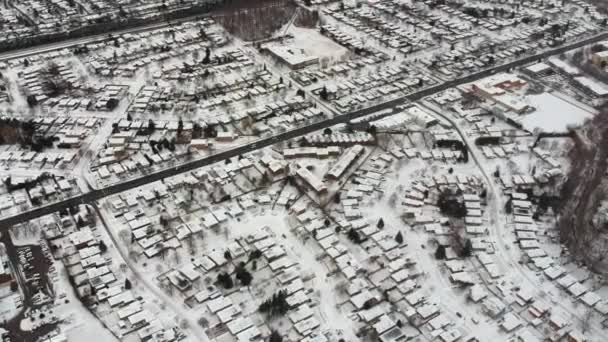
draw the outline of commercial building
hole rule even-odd
[[[272,55],[283,63],[288,65],[292,69],[300,69],[305,67],[309,65],[318,63],[319,58],[315,56],[311,56],[307,54],[303,50],[299,48],[275,44],[267,44],[262,48],[267,51]]]

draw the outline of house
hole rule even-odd
[[[548,64],[555,68],[557,72],[565,76],[570,78],[579,76],[582,74],[581,70],[562,60],[557,57],[552,57],[547,60]]]
[[[521,320],[517,315],[512,312],[508,312],[504,317],[504,319],[502,323],[501,324],[501,328],[507,332],[512,332],[516,329],[522,326],[522,324],[523,324]]]
[[[553,329],[557,331],[562,329],[571,324],[571,323],[566,313],[559,310],[560,311],[555,311],[551,312],[551,314],[549,322],[549,326]]]
[[[578,77],[574,77],[572,80],[572,84],[577,88],[585,93],[589,96],[593,98],[595,103],[600,104],[604,102],[608,99],[608,87],[602,83],[592,78],[585,76]]]
[[[235,140],[237,136],[237,135],[232,132],[218,132],[216,138],[217,141],[226,142],[230,142]]]
[[[190,143],[190,146],[196,149],[205,149],[209,147],[209,141],[206,139],[192,139]]]
[[[457,272],[453,273],[450,275],[450,279],[453,283],[464,286],[473,285],[475,284],[475,281],[470,273],[466,271],[461,271],[463,272]]]
[[[111,137],[108,142],[110,147],[120,147],[125,145],[126,143],[126,139],[123,137]]]
[[[277,160],[273,160],[268,163],[268,165],[267,174],[273,179],[280,176],[283,176],[286,170],[286,167],[284,162]]]
[[[66,336],[62,333],[58,333],[58,334],[51,337],[48,337],[48,340],[43,340],[43,342],[68,342],[68,340]]]
[[[65,136],[60,138],[59,145],[64,146],[71,148],[75,148],[80,146],[80,139],[77,137],[71,137]]]
[[[499,299],[495,297],[491,297],[486,299],[485,299],[482,304],[483,311],[489,315],[490,317],[494,318],[498,316],[504,312],[506,308],[506,305]]]
[[[97,243],[93,233],[89,227],[86,227],[72,233],[67,237],[73,245],[78,249],[83,248],[89,245]]]
[[[528,329],[523,329],[519,331],[518,331],[515,337],[512,342],[541,342],[541,340],[537,337]]]
[[[302,179],[305,183],[308,186],[318,194],[327,192],[327,187],[320,178],[315,175],[304,167],[300,166],[300,168],[296,171],[296,175]]]
[[[601,68],[605,68],[608,62],[608,50],[604,51],[597,52],[592,54],[591,60],[593,64]]]
[[[344,173],[355,161],[359,157],[364,153],[365,149],[360,145],[355,145],[340,157],[340,158],[332,167],[327,174],[328,179],[336,180],[340,178]]]
[[[570,342],[583,342],[588,341],[584,334],[582,333],[578,330],[575,329],[568,332],[565,337],[565,341]]]
[[[454,342],[458,340],[462,337],[462,333],[461,331],[455,328],[454,328],[447,330],[440,334],[439,337],[442,342]]]
[[[541,76],[546,75],[552,72],[552,71],[551,67],[547,64],[542,62],[540,62],[529,66],[525,68],[524,69],[523,71],[533,76],[537,77]]]
[[[471,286],[469,290],[469,297],[474,303],[478,303],[487,297],[488,294],[483,285],[478,284],[474,284],[476,285]]]

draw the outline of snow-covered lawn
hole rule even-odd
[[[318,29],[312,29],[297,27],[293,25],[288,29],[288,33],[294,34],[293,46],[301,48],[309,55],[316,56],[320,58],[320,59],[326,57],[334,60],[338,60],[342,56],[350,52],[345,48],[319,33]]]
[[[592,118],[593,114],[584,109],[569,102],[550,93],[543,93],[536,95],[531,95],[527,96],[528,103],[535,108],[535,111],[522,117],[521,122],[527,131],[533,131],[538,128],[546,132],[566,132],[569,127],[582,125],[588,119]]]

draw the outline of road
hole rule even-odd
[[[215,153],[207,157],[188,162],[177,166],[157,171],[153,173],[95,190],[64,200],[48,204],[19,213],[15,215],[0,219],[0,230],[4,230],[11,226],[50,214],[66,207],[89,203],[169,177],[194,170],[220,161],[248,153],[280,142],[298,137],[358,118],[405,103],[419,100],[425,97],[459,85],[475,81],[496,73],[502,72],[577,48],[603,40],[608,39],[608,32],[604,32],[588,38],[562,46],[496,66],[456,79],[425,88],[405,96],[365,108],[340,115],[288,131],[279,133],[273,136],[259,139],[258,141]]]
[[[136,26],[124,29],[76,38],[68,39],[46,44],[39,44],[23,49],[0,52],[0,62],[16,58],[22,58],[41,53],[55,51],[78,46],[84,44],[99,42],[107,40],[109,35],[117,36],[125,34],[134,34],[179,25],[183,23],[207,17],[220,16],[233,10],[222,8],[221,6],[217,8],[210,8],[208,12],[191,15],[176,19],[149,24]]]
[[[93,43],[107,40],[110,34],[114,36],[125,34],[134,34],[163,28],[210,15],[211,14],[200,14],[195,16],[191,16],[169,22],[158,23],[130,28],[106,33],[71,39],[59,42],[38,45],[23,49],[13,51],[9,51],[0,53],[0,62],[16,58],[24,58],[33,55],[47,52],[56,51],[85,44]]]
[[[17,58],[23,58],[35,54],[46,52],[59,50],[83,44],[98,42],[107,39],[109,35],[117,36],[123,34],[131,33],[133,34],[167,27],[180,24],[184,22],[192,21],[197,19],[214,15],[221,14],[223,9],[221,5],[218,7],[213,7],[220,2],[216,0],[205,5],[206,14],[199,12],[198,14],[185,16],[180,18],[148,24],[141,25],[137,24],[129,28],[75,38],[69,39],[61,39],[52,43],[44,44],[37,44],[23,49],[6,51],[0,53],[0,62],[10,59]]]

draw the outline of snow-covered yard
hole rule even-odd
[[[562,133],[567,132],[569,128],[579,127],[587,120],[592,118],[594,114],[583,108],[554,95],[551,93],[544,93],[535,95],[528,95],[525,100],[535,109],[533,113],[523,115],[520,121],[527,130],[531,132],[537,130],[551,133],[552,132]]]

